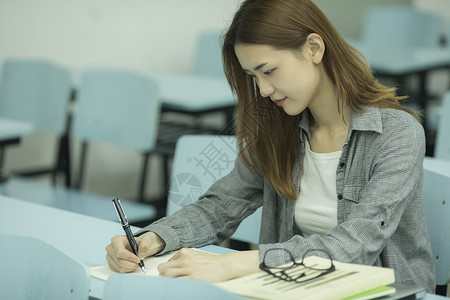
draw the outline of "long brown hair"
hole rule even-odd
[[[242,159],[249,168],[259,168],[277,193],[291,199],[296,199],[297,195],[291,177],[294,165],[300,161],[299,116],[289,116],[271,102],[261,96],[251,76],[243,72],[233,48],[237,43],[270,45],[276,48],[300,50],[309,34],[316,33],[322,37],[325,45],[325,53],[322,61],[327,74],[336,87],[338,100],[336,104],[338,111],[342,109],[345,103],[354,111],[362,111],[365,105],[399,109],[409,112],[419,119],[418,114],[400,105],[398,101],[406,97],[395,96],[395,88],[387,88],[375,80],[370,68],[360,52],[347,43],[317,6],[311,0],[246,0],[241,5],[224,37],[223,46],[223,55],[224,71],[232,90],[238,96],[238,117],[236,133]]]

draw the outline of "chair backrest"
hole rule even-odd
[[[38,60],[11,60],[4,61],[2,68],[0,87],[0,116],[15,119],[21,120],[33,123],[35,129],[41,131],[59,135],[63,132],[66,123],[69,103],[72,86],[71,75],[69,71],[54,64],[46,61]]]
[[[443,21],[439,16],[427,11],[420,10],[410,5],[391,5],[387,6],[377,6],[369,9],[365,16],[362,29],[361,39],[364,44],[368,44],[398,46],[423,46],[438,47],[440,42],[443,28]]]
[[[220,35],[218,31],[204,31],[199,35],[195,51],[194,63],[192,72],[199,75],[223,77],[225,76],[223,70],[222,57]]]
[[[101,69],[85,71],[81,74],[77,97],[75,103],[75,110],[73,120],[73,136],[82,140],[104,142],[116,145],[144,151],[150,150],[155,146],[157,137],[160,111],[160,100],[158,86],[154,81],[142,75],[126,71]]]
[[[449,133],[450,125],[450,91],[447,91],[443,98],[441,107],[440,112],[439,123],[438,123],[435,147],[434,157],[444,159],[450,160],[450,131]]]
[[[212,184],[220,178],[226,175],[233,169],[237,154],[236,138],[232,136],[204,135],[187,135],[182,137],[178,140],[176,145],[172,169],[172,178],[170,182],[169,189],[167,207],[167,215],[171,215],[180,208],[195,202],[201,195],[207,191]],[[251,215],[245,218],[231,238],[233,239],[256,244],[259,242],[259,238],[261,223],[262,208],[259,208]]]
[[[446,24],[445,25],[444,34],[444,38],[445,46],[448,48],[450,48],[450,20],[447,20]]]
[[[136,300],[159,299],[164,299],[169,300],[173,299],[220,300],[239,300],[241,298],[210,283],[196,280],[172,278],[168,277],[151,276],[147,276],[127,274],[112,274],[106,282],[103,296],[103,300],[113,300],[132,299]]]
[[[5,235],[0,235],[1,254],[0,257],[0,297],[3,299],[62,299],[88,299],[90,274],[88,269],[84,265],[63,253],[52,246],[40,240],[29,237]]]
[[[424,162],[423,202],[426,221],[427,226],[431,242],[432,250],[435,259],[436,269],[436,285],[446,285],[450,283],[450,192],[450,161],[433,158],[426,158]]]

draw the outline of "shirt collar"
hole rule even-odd
[[[363,110],[358,112],[353,112],[350,122],[349,133],[353,131],[373,131],[381,134],[383,132],[380,108],[373,106],[364,106]],[[302,114],[302,116],[300,120],[299,127],[306,132],[307,137],[310,138],[310,132],[309,125],[310,113],[308,108]]]
[[[355,131],[373,131],[382,134],[383,132],[382,120],[380,110],[380,108],[373,106],[364,106],[362,111],[352,113],[350,124],[349,132]]]

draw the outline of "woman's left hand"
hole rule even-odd
[[[214,254],[194,249],[183,248],[176,253],[168,262],[163,263],[158,266],[159,273],[163,276],[185,278],[214,282],[219,282],[228,280],[237,277],[249,274],[258,271],[259,259],[258,251],[249,251],[237,252],[221,255]]]

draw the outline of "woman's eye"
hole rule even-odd
[[[271,75],[272,73],[275,69],[276,68],[272,69],[271,69],[263,73],[266,75]]]

